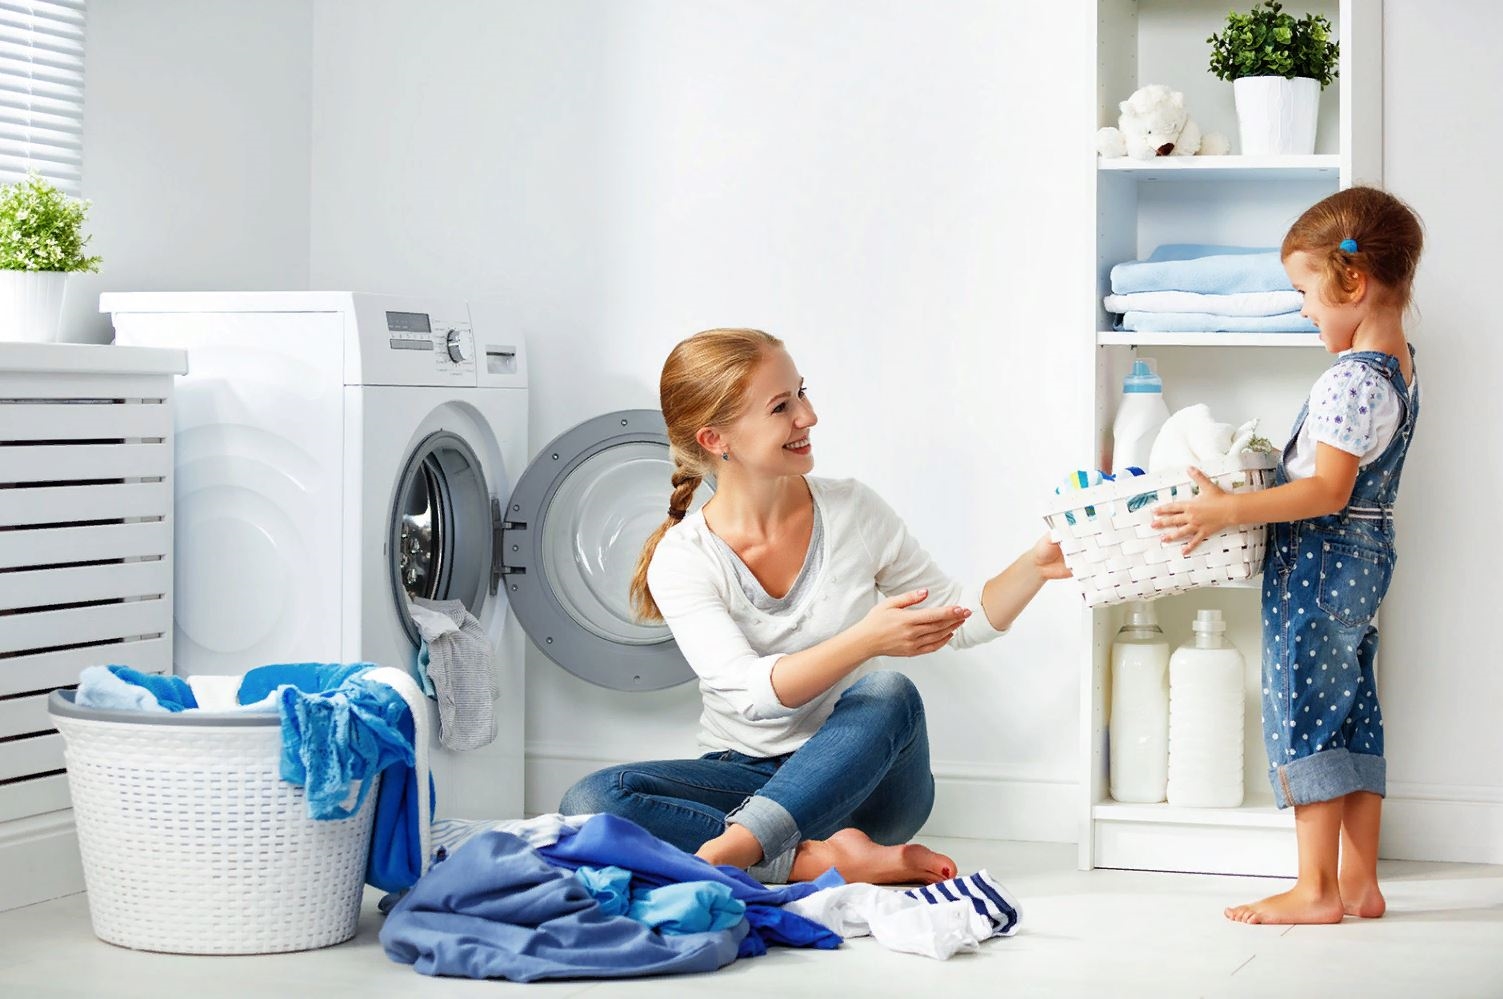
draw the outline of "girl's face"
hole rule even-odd
[[[805,474],[813,469],[813,458],[809,431],[817,422],[817,417],[804,389],[803,380],[786,349],[776,348],[767,352],[750,380],[744,413],[726,430],[725,441],[733,460],[749,470],[771,475]]]
[[[1358,292],[1353,301],[1347,302],[1339,301],[1340,289],[1326,289],[1324,271],[1311,254],[1305,251],[1295,251],[1283,260],[1283,265],[1295,290],[1301,293],[1303,300],[1301,314],[1318,327],[1322,343],[1330,353],[1339,353],[1351,348],[1358,327],[1366,312],[1363,302],[1364,285],[1359,285]]]

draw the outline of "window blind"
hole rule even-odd
[[[85,0],[0,0],[0,182],[14,182],[34,170],[69,195],[81,196],[82,129],[84,88],[84,44]]]

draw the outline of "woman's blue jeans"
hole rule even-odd
[[[566,793],[559,808],[565,814],[606,812],[628,818],[669,843],[691,853],[735,822],[750,831],[763,846],[763,860],[752,872],[768,883],[785,881],[799,841],[821,839],[843,828],[856,827],[882,845],[907,843],[930,814],[935,794],[922,701],[911,680],[896,671],[875,671],[864,676],[844,692],[822,727],[796,752],[773,758],[757,758],[731,751],[710,753],[697,759],[643,762],[606,768],[584,778]]]

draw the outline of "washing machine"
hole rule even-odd
[[[474,328],[466,303],[346,292],[252,293],[116,293],[101,295],[100,310],[111,315],[117,344],[184,348],[190,369],[176,390],[175,669],[179,675],[230,674],[272,662],[372,662],[416,671],[419,635],[408,609],[410,597],[462,601],[481,624],[494,650],[495,740],[463,754],[436,748],[433,760],[439,815],[513,817],[522,815],[526,637],[551,664],[604,687],[649,691],[684,682],[692,675],[666,628],[636,622],[626,590],[642,542],[661,523],[672,470],[661,416],[655,409],[602,413],[554,439],[528,464],[528,383],[525,346],[503,330]]]

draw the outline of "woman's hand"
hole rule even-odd
[[[1231,509],[1233,496],[1217,486],[1198,469],[1188,468],[1191,478],[1199,488],[1199,495],[1193,499],[1162,504],[1155,507],[1152,528],[1166,530],[1162,537],[1166,543],[1189,538],[1188,543],[1181,549],[1181,554],[1187,555],[1207,538],[1237,523]]]
[[[1043,579],[1048,580],[1067,578],[1073,575],[1065,563],[1060,545],[1052,540],[1047,532],[1036,543],[1031,552],[1034,565]]]
[[[908,609],[928,598],[928,590],[920,589],[883,600],[874,607],[857,626],[872,656],[894,656],[909,657],[926,654],[944,646],[971,614],[971,610],[955,605],[931,608]]]

